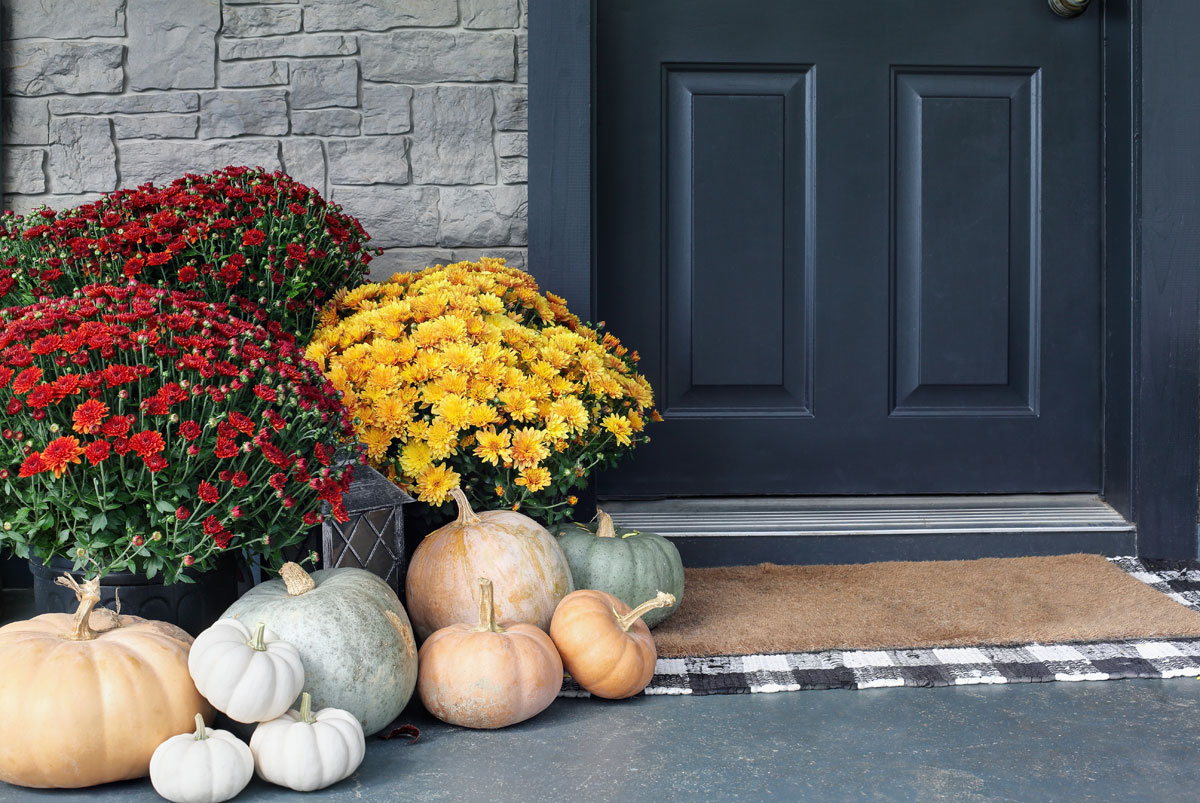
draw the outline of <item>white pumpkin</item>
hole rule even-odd
[[[260,724],[251,738],[250,747],[259,776],[268,782],[300,791],[311,791],[324,788],[349,777],[362,763],[365,753],[365,739],[362,727],[357,717],[340,709],[324,708],[314,714],[311,710],[311,696],[306,692],[302,694],[300,711],[293,710],[274,720]]]
[[[156,793],[175,803],[219,803],[233,798],[245,788],[253,775],[254,761],[250,748],[228,731],[206,728],[202,715],[196,714],[196,731],[171,737],[158,746],[150,760],[150,778]]]
[[[197,637],[189,653],[188,668],[197,689],[217,709],[239,723],[254,723],[274,719],[287,712],[304,687],[305,674],[298,650],[294,645],[281,639],[260,621],[253,634],[241,620],[222,618]]]

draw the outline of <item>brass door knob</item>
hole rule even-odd
[[[1068,18],[1077,16],[1083,13],[1088,7],[1090,0],[1048,0],[1050,8],[1059,16]]]

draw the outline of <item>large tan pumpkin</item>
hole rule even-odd
[[[659,591],[656,597],[632,609],[618,598],[604,591],[580,589],[564,598],[554,613],[550,633],[566,670],[581,687],[596,696],[612,699],[631,697],[644,689],[652,679],[657,659],[656,645],[648,627],[641,618],[646,612],[674,605],[676,601],[673,595]]]
[[[493,604],[493,586],[489,580],[481,578],[479,584],[479,625],[455,624],[434,632],[419,650],[418,694],[428,711],[445,722],[470,728],[500,728],[523,721],[541,712],[555,700],[563,681],[563,665],[552,642],[545,632],[532,625],[516,623],[497,624]]]
[[[500,621],[526,623],[547,630],[557,603],[573,589],[571,574],[563,552],[553,536],[533,519],[507,509],[475,514],[461,489],[451,491],[459,512],[456,520],[427,536],[414,553],[406,579],[406,603],[416,635],[423,641],[437,630],[453,624],[474,621],[477,604],[476,578],[489,577],[494,584],[496,615]]]
[[[99,601],[99,577],[80,585],[69,579],[81,603],[75,614],[45,614],[0,628],[0,781],[23,786],[46,788],[76,788],[147,776],[154,749],[168,738],[193,729],[197,712],[210,722],[214,712],[197,691],[189,674],[187,660],[192,637],[172,624],[93,610]]]

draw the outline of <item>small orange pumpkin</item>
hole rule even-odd
[[[535,716],[551,704],[560,691],[563,679],[563,665],[553,643],[543,630],[528,624],[507,622],[500,626],[495,619],[492,582],[480,577],[479,625],[455,624],[436,631],[425,641],[418,654],[418,693],[424,706],[440,720],[465,727],[491,729],[504,727]]]
[[[648,627],[640,618],[648,611],[673,605],[676,599],[670,594],[659,591],[656,597],[632,609],[615,596],[602,591],[586,589],[574,592],[564,597],[555,610],[550,627],[550,634],[568,673],[586,690],[596,696],[612,699],[623,699],[635,695],[648,685],[653,675],[657,658],[655,643]]]

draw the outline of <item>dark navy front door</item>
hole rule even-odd
[[[598,0],[596,54],[597,308],[612,330],[640,353],[666,421],[651,430],[653,442],[601,483],[601,493],[616,496],[794,494],[1059,492],[1099,490],[1101,460],[1101,266],[1100,251],[1101,37],[1098,12],[1061,20],[1040,0]]]

